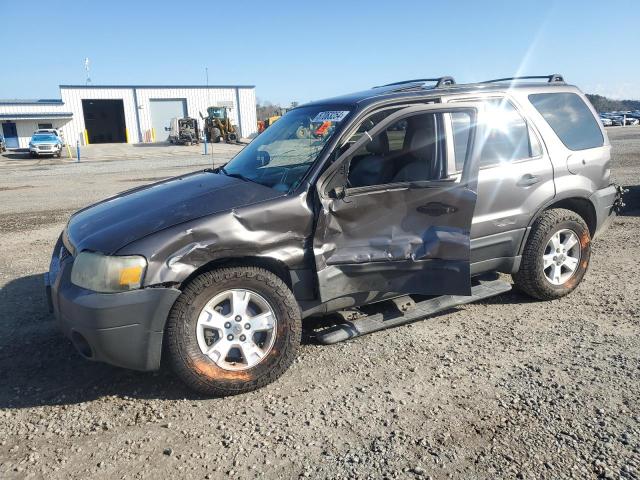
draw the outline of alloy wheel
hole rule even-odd
[[[245,370],[253,367],[260,363],[269,353],[273,346],[276,335],[277,320],[273,308],[262,296],[253,291],[242,289],[233,289],[216,294],[202,309],[197,320],[196,331],[197,339],[200,350],[222,369],[229,370]]]
[[[581,251],[581,247],[578,235],[572,230],[564,229],[556,232],[552,235],[548,242],[543,255],[543,268],[546,279],[553,285],[561,285],[568,281],[576,272],[580,261]]]

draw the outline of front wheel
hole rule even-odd
[[[583,279],[588,267],[591,250],[591,241],[589,229],[583,219],[573,211],[562,209],[552,209],[543,213],[534,223],[525,246],[519,271],[513,275],[515,284],[518,288],[534,298],[545,300],[550,300],[564,296],[573,291]]]
[[[203,273],[188,284],[174,305],[169,316],[166,333],[169,361],[177,375],[191,388],[207,395],[224,396],[248,392],[261,387],[277,379],[291,364],[295,358],[301,337],[301,321],[299,309],[292,292],[280,278],[265,269],[250,267],[237,267],[220,269]]]

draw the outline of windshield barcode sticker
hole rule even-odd
[[[328,121],[333,122],[339,122],[343,120],[347,115],[350,111],[323,111],[325,112],[320,112],[313,118],[312,122],[316,123],[317,122],[324,122]]]

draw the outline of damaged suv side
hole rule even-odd
[[[512,287],[504,281],[478,281],[479,275],[489,272],[511,273],[516,286],[537,299],[553,299],[570,293],[580,282],[588,268],[591,240],[608,226],[620,201],[619,191],[609,183],[610,146],[603,129],[583,94],[554,74],[544,83],[512,79],[458,86],[450,77],[402,82],[298,107],[267,129],[222,168],[197,172],[128,191],[73,214],[57,243],[46,280],[51,305],[64,332],[84,357],[133,369],[155,370],[164,358],[190,387],[213,396],[246,392],[272,382],[292,363],[299,345],[303,319],[338,312],[338,323],[315,334],[320,343],[331,343],[417,319],[439,310],[505,292]]]

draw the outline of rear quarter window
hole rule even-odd
[[[542,93],[528,95],[529,100],[532,104],[544,118],[566,147],[573,151],[601,147],[605,142],[600,128],[591,111],[580,97],[573,93]]]

